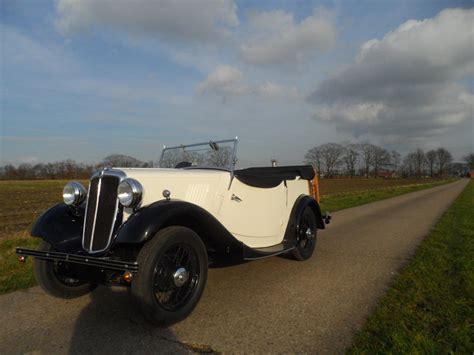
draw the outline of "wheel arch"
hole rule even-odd
[[[301,195],[295,203],[298,203],[298,208],[296,216],[297,216],[297,227],[299,224],[299,219],[303,211],[306,207],[310,207],[315,215],[317,228],[320,229],[325,229],[325,225],[320,207],[319,203],[313,198],[313,197],[305,195]]]
[[[296,200],[293,206],[285,233],[285,241],[291,244],[295,243],[295,237],[298,230],[302,213],[306,207],[310,207],[315,215],[317,228],[320,229],[325,229],[325,225],[323,219],[319,204],[313,197],[306,195],[300,195]]]
[[[173,200],[163,200],[154,203],[137,211],[126,220],[122,225],[117,232],[114,244],[117,246],[124,244],[142,244],[152,239],[156,233],[164,228],[172,226],[179,226],[186,227],[194,231],[201,238],[209,253],[224,254],[237,254],[242,255],[242,243],[237,240],[217,219],[204,209],[194,204],[185,201]]]

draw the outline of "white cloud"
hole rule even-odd
[[[201,94],[207,93],[214,94],[228,98],[232,96],[251,95],[256,95],[260,97],[269,99],[280,98],[295,99],[303,97],[296,88],[289,88],[285,86],[268,81],[262,84],[252,85],[245,82],[243,74],[240,70],[231,66],[222,65],[217,67],[214,71],[209,74],[207,78],[198,84],[197,88],[197,92]]]
[[[297,99],[302,98],[302,94],[294,87],[288,87],[270,82],[265,82],[265,83],[257,86],[255,90],[258,95],[267,98],[285,98]]]
[[[106,27],[130,32],[183,40],[213,40],[219,37],[229,29],[238,25],[238,19],[236,13],[236,6],[233,0],[210,0],[188,1],[156,0],[137,0],[133,1],[127,0],[58,0],[57,5],[58,18],[57,23],[58,28],[63,34],[68,35],[98,27]]]
[[[315,104],[315,118],[332,122],[340,129],[357,134],[371,133],[382,136],[395,136],[413,140],[422,137],[438,135],[472,118],[474,96],[462,85],[462,81],[474,75],[474,9],[446,9],[433,18],[420,21],[411,20],[406,22],[380,39],[372,39],[364,44],[355,59],[354,63],[344,68],[322,82],[318,89],[308,99]]]
[[[198,84],[197,91],[200,93],[210,92],[213,93],[218,93],[228,95],[243,94],[248,92],[249,88],[243,84],[242,79],[243,75],[241,71],[231,66],[221,65],[216,68],[213,72],[211,72],[205,80]]]
[[[327,52],[334,46],[337,34],[333,19],[333,15],[329,12],[321,9],[314,11],[313,15],[307,17],[300,22],[295,22],[293,14],[281,10],[277,10],[253,14],[249,20],[251,31],[240,48],[241,55],[247,62],[260,65],[273,64],[294,64],[302,61],[317,53]]]

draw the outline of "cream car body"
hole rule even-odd
[[[275,245],[282,242],[292,209],[296,200],[300,196],[308,193],[308,181],[298,177],[294,180],[282,181],[278,186],[270,188],[260,188],[247,185],[235,178],[228,171],[205,169],[193,169],[185,170],[181,169],[117,168],[125,173],[127,177],[133,178],[140,182],[144,189],[142,207],[164,199],[163,194],[164,189],[170,191],[172,199],[188,202],[201,207],[214,216],[219,222],[223,224],[234,237],[250,247],[259,248]],[[134,209],[125,209],[124,221],[132,213]]]

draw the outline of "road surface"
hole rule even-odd
[[[319,233],[317,249],[312,259],[303,263],[280,257],[275,257],[234,266],[210,270],[207,285],[201,301],[191,316],[182,322],[166,329],[158,329],[146,324],[130,303],[126,292],[119,289],[99,288],[89,296],[74,300],[58,300],[47,296],[37,287],[0,296],[0,353],[106,353],[123,354],[131,352],[150,353],[156,352],[183,353],[195,350],[226,352],[288,352],[341,353],[349,345],[355,332],[360,329],[397,272],[412,256],[419,242],[427,235],[434,224],[467,184],[467,179],[457,182],[337,212],[329,228]]]

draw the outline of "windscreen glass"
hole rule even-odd
[[[232,165],[234,146],[235,142],[231,141],[229,142],[217,143],[211,142],[203,144],[176,147],[170,148],[165,148],[162,157],[160,164],[160,168],[190,168],[194,167],[213,168],[225,169],[230,170]]]

